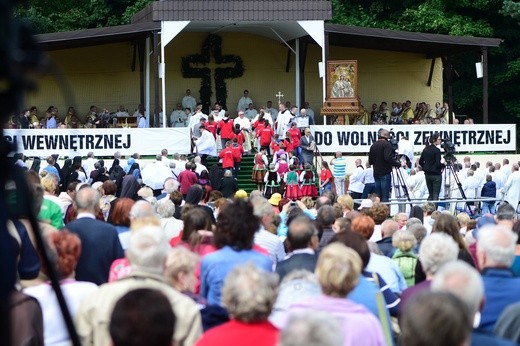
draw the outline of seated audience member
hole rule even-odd
[[[279,346],[298,346],[302,345],[311,346],[337,346],[343,344],[343,337],[340,324],[328,313],[317,313],[293,315],[288,321],[286,327],[280,334]]]
[[[485,305],[484,296],[484,287],[482,278],[477,270],[461,260],[457,260],[446,264],[438,271],[432,283],[431,288],[432,292],[448,292],[453,294],[466,304],[472,318],[473,325],[480,320],[480,309]],[[471,335],[471,345],[475,346],[480,345],[492,345],[513,346],[514,343],[497,337],[491,334],[480,332],[474,329]]]
[[[168,198],[165,199],[157,205],[157,212],[160,217],[160,221],[162,229],[165,234],[167,239],[171,239],[178,236],[183,228],[183,221],[174,218],[175,206],[173,202]]]
[[[417,261],[417,256],[413,249],[416,245],[417,241],[412,232],[408,230],[402,230],[394,233],[392,238],[393,244],[396,250],[392,258],[398,265],[400,270],[404,277],[409,288],[415,284],[415,276]]]
[[[466,305],[459,299],[450,293],[440,292],[422,292],[411,299],[402,313],[402,318],[400,322],[401,334],[400,339],[400,345],[405,346],[448,345],[468,345],[470,342],[472,319]]]
[[[276,265],[282,261],[283,261],[286,255],[283,242],[278,236],[269,230],[276,232],[276,227],[274,223],[276,215],[271,205],[266,198],[259,197],[251,200],[254,210],[255,215],[259,218],[260,222],[259,230],[255,233],[254,244],[266,250],[268,253],[274,265]]]
[[[318,209],[316,220],[316,222],[320,230],[320,235],[319,251],[321,251],[331,240],[335,233],[332,227],[334,223],[336,218],[336,214],[334,208],[328,205],[324,205]]]
[[[160,226],[143,226],[132,232],[127,252],[127,256],[131,266],[130,275],[122,279],[100,286],[98,290],[84,300],[80,307],[76,321],[77,330],[83,345],[109,345],[110,339],[108,328],[112,311],[116,303],[124,294],[133,289],[146,288],[158,290],[167,296],[177,320],[172,342],[181,345],[193,345],[200,335],[202,330],[199,310],[193,301],[168,285],[162,276],[169,247]]]
[[[254,236],[259,227],[259,219],[254,215],[252,205],[248,202],[242,199],[237,199],[223,205],[219,213],[217,221],[217,225],[214,237],[214,244],[219,250],[207,255],[202,259],[201,270],[201,296],[207,299],[208,303],[214,305],[219,305],[221,301],[221,293],[222,285],[226,277],[236,266],[248,262],[252,262],[260,268],[268,271],[272,271],[272,264],[271,260],[268,256],[253,249]]]
[[[371,252],[370,260],[366,268],[367,271],[379,274],[389,286],[392,291],[393,292],[399,295],[403,290],[407,288],[406,282],[396,263],[391,259],[381,254]],[[354,218],[351,225],[352,231],[359,234],[368,241],[372,237],[375,224],[371,217],[365,215],[361,215]],[[379,248],[374,244],[376,248],[379,252]]]
[[[318,233],[316,228],[309,218],[305,216],[299,216],[291,222],[287,235],[287,245],[290,251],[288,257],[284,260],[278,263],[276,267],[276,271],[282,281],[285,276],[295,270],[307,270],[314,273],[317,261],[317,257],[316,250],[318,246]]]
[[[174,288],[192,299],[197,305],[201,314],[203,327],[204,331],[229,321],[228,313],[222,306],[208,305],[205,299],[201,298],[196,292],[196,281],[198,281],[197,273],[199,266],[199,256],[184,247],[180,246],[172,249],[167,256],[164,276],[167,282]]]
[[[401,306],[404,307],[410,298],[420,292],[423,291],[429,290],[431,285],[431,281],[434,277],[437,271],[445,264],[457,259],[458,247],[454,240],[448,235],[438,232],[425,238],[420,248],[418,257],[426,274],[426,280],[404,290],[401,296]]]
[[[172,310],[172,307],[167,297],[158,290],[146,288],[139,288],[130,291],[122,296],[115,305],[111,314],[109,328],[112,345],[117,346],[143,346],[147,345],[166,346],[171,346],[176,323],[176,317]]]
[[[518,287],[520,287],[520,278],[514,276],[510,269],[514,259],[517,235],[505,226],[496,225],[484,227],[478,231],[477,242],[477,257],[481,270],[484,283],[485,299],[486,303],[481,313],[481,320],[478,330],[485,332],[492,332],[500,315],[507,306],[520,301],[520,296],[518,293]]]
[[[276,345],[279,335],[279,330],[268,321],[269,316],[276,299],[278,287],[278,276],[260,269],[253,264],[248,264],[234,268],[226,278],[222,290],[222,303],[228,310],[231,320],[223,325],[208,330],[197,342],[197,346],[214,345],[255,345],[264,346]]]
[[[76,278],[81,281],[89,281],[99,285],[108,281],[110,266],[114,260],[124,257],[124,253],[119,240],[118,233],[115,227],[103,221],[94,219],[99,206],[99,192],[90,187],[86,187],[79,190],[76,194],[75,199],[78,215],[76,220],[67,224],[67,228],[73,233],[77,234],[81,240],[82,250],[76,269]]]
[[[74,319],[80,303],[86,296],[94,292],[98,288],[95,284],[88,282],[82,282],[74,280],[74,271],[81,252],[81,242],[78,236],[64,229],[59,232],[50,233],[48,240],[50,249],[52,249],[57,257],[57,266],[61,289],[72,317]],[[43,313],[44,336],[46,345],[65,344],[70,342],[70,338],[61,312],[55,292],[48,282],[26,288],[23,292],[37,299],[42,309]],[[42,271],[47,274],[47,268],[43,266]]]
[[[373,273],[366,270],[371,254],[367,243],[360,235],[353,232],[342,232],[335,235],[331,241],[338,242],[356,251],[362,260],[363,268],[357,284],[353,290],[349,294],[347,298],[365,307],[377,317],[382,325],[389,328],[384,329],[386,338],[388,343],[392,343],[392,336],[386,332],[391,330],[390,315],[397,316],[400,304],[400,298],[391,291],[386,283],[377,273]],[[380,306],[386,306],[386,309],[381,309]]]
[[[388,257],[392,257],[396,249],[393,244],[392,237],[396,231],[400,229],[399,225],[396,221],[392,220],[385,220],[381,225],[381,229],[382,239],[376,242],[379,248],[384,255]]]
[[[324,248],[319,257],[316,269],[316,275],[322,289],[323,295],[293,304],[289,310],[289,314],[298,313],[308,313],[316,311],[328,312],[341,323],[344,340],[343,345],[357,345],[361,339],[365,345],[386,345],[385,339],[381,325],[375,316],[364,307],[345,298],[356,285],[362,270],[362,261],[358,254],[353,250],[340,243],[333,243]]]
[[[303,269],[296,269],[287,274],[281,282],[278,292],[278,295],[270,316],[269,317],[269,321],[278,328],[281,329],[288,318],[288,309],[294,304],[308,299],[312,297],[316,297],[321,295],[321,288],[313,272]]]

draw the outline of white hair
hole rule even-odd
[[[130,217],[134,219],[137,218],[143,217],[156,216],[155,210],[153,205],[147,201],[143,200],[138,200],[140,201],[135,202],[130,211]]]
[[[289,319],[286,326],[282,331],[280,337],[279,346],[298,346],[302,345],[311,346],[334,346],[343,345],[344,341],[343,334],[339,321],[330,314],[323,312],[314,311],[311,313],[300,313],[292,315]]]
[[[176,180],[172,178],[167,178],[164,183],[163,190],[164,193],[169,194],[173,192],[178,190],[180,185],[177,180]]]
[[[167,198],[162,202],[157,205],[157,212],[161,218],[169,218],[173,216],[175,212],[175,206],[172,201],[168,198]]]
[[[167,240],[162,229],[156,226],[146,226],[138,230],[133,231],[130,237],[129,244],[126,254],[133,270],[137,270],[144,271],[156,274],[162,274],[165,264],[166,257],[170,248]]]
[[[477,246],[478,252],[484,252],[491,261],[496,265],[510,267],[514,261],[516,244],[518,236],[508,228],[500,225],[495,225],[493,226],[486,226],[478,231],[477,242]]]
[[[254,214],[258,217],[261,218],[264,216],[275,214],[272,205],[264,198],[256,198],[251,201],[253,205],[254,210]]]
[[[266,320],[270,314],[278,293],[278,275],[260,269],[251,263],[237,267],[229,273],[224,282],[222,290],[222,303],[227,309],[231,317],[241,322],[250,323],[258,322]]]
[[[479,272],[467,263],[460,260],[456,260],[445,265],[437,272],[432,282],[431,287],[432,291],[446,291],[452,293],[463,301],[468,307],[472,314],[476,313],[479,309],[484,295],[484,287],[482,278]]]
[[[419,250],[419,259],[425,273],[434,274],[440,269],[443,264],[457,259],[459,248],[457,244],[452,237],[444,233],[437,232],[439,233],[433,233],[424,239]]]

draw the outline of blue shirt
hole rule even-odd
[[[52,118],[47,119],[46,126],[47,129],[55,129],[57,128],[57,124],[56,119],[55,117],[50,117]]]
[[[493,332],[494,327],[499,317],[505,308],[509,305],[520,301],[520,296],[519,292],[520,284],[520,278],[514,276],[511,270],[507,268],[487,268],[482,271],[482,277],[484,285],[485,301],[484,307],[481,312],[481,321],[477,330],[487,332]]]
[[[272,272],[272,263],[270,258],[266,255],[254,250],[246,250],[236,251],[228,246],[226,246],[221,249],[213,253],[207,255],[202,258],[200,280],[201,286],[200,295],[207,299],[208,305],[221,305],[221,292],[225,278],[236,267],[251,262],[259,268],[269,272]]]

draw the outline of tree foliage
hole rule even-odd
[[[38,33],[58,32],[126,24],[130,23],[132,15],[146,6],[151,0],[58,0],[27,0],[18,6],[15,13],[18,17],[29,19],[34,25],[35,29]]]
[[[516,122],[520,117],[518,106],[520,99],[517,89],[520,82],[520,36],[518,35],[520,15],[520,3],[509,0],[428,0],[424,1],[412,0],[332,0],[333,8],[333,22],[341,24],[397,30],[464,36],[494,37],[504,39],[500,48],[489,50],[489,118],[491,122]],[[454,106],[456,113],[471,115],[478,119],[482,114],[482,82],[475,77],[475,63],[481,59],[478,54],[464,54],[453,57],[455,68],[459,76],[454,81]]]
[[[511,0],[331,0],[333,8],[333,23],[387,29],[465,36],[497,37],[504,40],[500,48],[489,50],[489,63],[490,121],[499,122],[513,122],[512,116],[518,116],[519,112],[520,97],[516,91],[520,81],[520,35],[518,35],[520,15],[520,2]],[[39,33],[56,32],[124,24],[130,23],[131,16],[154,0],[25,0],[16,10],[17,16],[30,19]],[[469,114],[477,118],[481,116],[482,92],[481,80],[475,78],[474,63],[481,58],[475,54],[455,56],[454,64],[459,76],[454,82],[454,95],[455,111],[460,114]]]

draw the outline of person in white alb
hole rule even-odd
[[[278,112],[278,110],[274,108],[273,109],[272,101],[267,101],[265,109],[265,113],[271,114],[270,115],[272,119],[271,125],[273,125],[275,121],[276,123]]]
[[[355,162],[356,167],[353,173],[349,178],[349,189],[351,197],[355,200],[360,200],[364,189],[364,185],[362,181],[364,173],[364,168],[363,168],[361,159],[357,159]],[[360,203],[355,203],[356,210]]]
[[[195,99],[191,94],[191,90],[189,89],[186,90],[186,95],[183,97],[181,102],[182,106],[183,109],[190,108],[191,111],[194,111],[197,104],[196,100]]]
[[[237,112],[241,111],[245,111],[245,110],[250,106],[248,105],[253,103],[253,101],[249,96],[249,92],[247,89],[243,91],[243,96],[239,99],[237,107]]]
[[[171,127],[186,127],[187,114],[185,112],[182,107],[182,103],[177,103],[176,108],[177,109],[173,110],[170,116],[170,123]]]
[[[279,103],[279,110],[276,123],[276,128],[275,133],[279,135],[281,137],[279,138],[284,138],[287,131],[290,127],[289,123],[290,124],[293,118],[293,116],[283,103]]]

